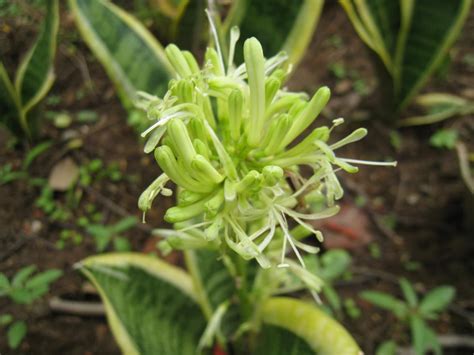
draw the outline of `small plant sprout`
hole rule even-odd
[[[9,280],[6,275],[0,272],[0,297],[6,297],[18,305],[29,305],[43,296],[48,292],[51,284],[63,275],[62,270],[52,269],[34,274],[37,270],[36,265],[29,265],[21,269]],[[0,327],[5,327],[8,346],[12,349],[16,349],[21,343],[27,332],[27,325],[25,321],[19,320],[15,320],[11,314],[0,314]]]
[[[338,148],[362,139],[368,132],[361,127],[339,141],[330,143],[330,132],[345,121],[341,118],[334,119],[332,126],[313,127],[314,122],[329,101],[330,89],[322,86],[311,98],[303,93],[290,92],[283,85],[291,68],[285,67],[286,54],[282,52],[266,60],[259,41],[255,38],[247,39],[244,44],[244,64],[234,66],[233,55],[240,31],[236,26],[231,30],[229,57],[224,59],[215,35],[216,48],[207,48],[203,69],[199,69],[197,62],[190,52],[181,50],[172,44],[165,49],[168,57],[178,76],[170,82],[168,91],[162,99],[143,92],[139,105],[147,111],[148,117],[153,123],[142,135],[148,137],[144,152],[153,153],[163,173],[139,197],[139,208],[146,214],[157,194],[170,195],[171,191],[165,185],[171,181],[177,185],[177,205],[166,210],[165,220],[175,225],[175,230],[156,230],[165,239],[161,244],[162,250],[181,249],[212,248],[226,255],[232,250],[246,260],[255,259],[265,269],[274,265],[296,269],[296,264],[288,260],[287,255],[292,251],[302,267],[306,268],[301,251],[315,253],[318,249],[300,241],[313,232],[321,242],[323,236],[307,222],[333,216],[340,210],[336,203],[344,194],[336,174],[340,169],[353,174],[358,171],[357,164],[366,164],[396,166],[395,162],[384,163],[370,162],[340,157],[336,153]],[[324,196],[324,208],[317,211],[309,211],[304,204],[304,195],[315,193]],[[294,223],[305,232],[294,234],[290,226]],[[302,171],[304,165],[312,170],[309,178]],[[303,137],[303,133],[310,128],[310,133]]]
[[[420,300],[412,284],[404,278],[400,278],[399,284],[405,300],[403,301],[396,298],[389,294],[375,291],[365,291],[361,293],[361,297],[365,300],[379,307],[390,311],[399,319],[410,327],[412,342],[416,355],[422,355],[431,350],[436,354],[442,354],[441,346],[433,329],[427,325],[427,321],[438,319],[441,312],[445,310],[452,301],[455,295],[455,289],[450,286],[440,286],[430,291]],[[378,354],[383,354],[382,349],[387,348],[387,355],[395,352],[388,352],[388,349],[395,349],[396,345],[392,341],[381,344]]]

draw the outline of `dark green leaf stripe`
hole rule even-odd
[[[130,107],[136,96],[136,92],[141,90],[152,94],[163,95],[166,90],[173,71],[165,56],[161,46],[141,23],[125,12],[107,0],[70,0],[69,2],[82,36],[102,64],[117,88],[124,104]]]
[[[398,89],[398,101],[401,107],[405,106],[424,84],[432,73],[441,62],[447,54],[447,52],[457,38],[471,7],[471,0],[439,0],[421,1],[415,1],[413,12],[413,18],[408,36],[406,42],[406,46],[400,70],[400,86]]]
[[[21,120],[19,119],[21,114],[20,112],[18,99],[14,88],[4,67],[3,63],[0,62],[0,123],[4,124],[4,125],[14,133],[20,135],[22,131]]]
[[[456,39],[469,12],[472,0],[416,0],[410,1],[398,0],[340,0],[360,36],[380,57],[393,79],[393,87],[395,95],[395,105],[399,110],[405,107],[426,83],[430,76],[446,57],[448,51]]]
[[[315,353],[306,342],[289,331],[277,326],[264,325],[258,336],[258,343],[254,354],[287,355],[314,355]]]
[[[200,280],[203,286],[208,303],[211,308],[211,312],[214,312],[220,304],[227,300],[232,299],[236,292],[236,287],[233,279],[222,262],[218,257],[217,252],[206,250],[198,250],[193,252],[195,256],[196,267],[199,273]],[[236,330],[241,320],[239,311],[237,305],[231,305],[221,322],[224,334],[229,335]],[[191,264],[187,266],[191,269]],[[189,256],[187,257],[189,263]]]
[[[234,24],[240,26],[241,38],[245,39],[254,36],[261,42],[266,58],[274,55],[280,51],[284,43],[294,24],[304,0],[297,0],[289,1],[285,0],[265,1],[238,0],[235,6],[242,6],[246,10],[238,11],[241,15],[241,19],[237,18]],[[241,46],[236,49],[237,64],[243,60],[243,52]]]
[[[53,81],[53,66],[56,49],[57,35],[59,24],[58,0],[47,0],[47,10],[42,29],[35,44],[26,56],[19,68],[15,83],[16,89],[20,96],[21,102],[26,111],[39,101],[44,96],[51,86]]]
[[[205,320],[199,306],[187,292],[192,292],[190,280],[183,271],[156,259],[151,257],[129,253],[92,257],[84,262],[83,271],[96,285],[106,306],[108,319],[117,341],[125,354],[195,355],[199,340],[205,328]]]
[[[394,56],[397,42],[397,33],[400,26],[401,19],[400,16],[400,3],[396,0],[377,0],[373,1],[367,1],[367,5],[374,18],[375,23],[379,29],[386,48],[391,55]]]

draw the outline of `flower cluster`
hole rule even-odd
[[[321,240],[321,233],[313,228],[308,221],[332,216],[339,211],[335,201],[342,197],[343,190],[336,176],[338,169],[353,173],[358,169],[352,164],[361,162],[336,156],[335,150],[345,145],[362,139],[368,133],[362,127],[338,142],[329,143],[331,131],[343,122],[342,118],[334,119],[332,127],[322,126],[315,128],[303,138],[302,133],[311,126],[330,99],[330,89],[322,86],[310,99],[306,94],[290,92],[283,85],[290,70],[284,52],[265,60],[260,42],[253,37],[244,42],[244,63],[237,67],[233,64],[234,50],[239,37],[239,28],[232,28],[228,58],[223,58],[217,39],[215,48],[206,49],[204,67],[200,69],[193,55],[170,44],[166,49],[166,54],[178,76],[169,83],[169,90],[163,98],[141,93],[148,118],[154,122],[142,135],[149,136],[144,149],[148,153],[154,152],[156,160],[163,172],[143,193],[139,200],[139,207],[146,213],[157,194],[168,196],[173,192],[164,186],[171,180],[178,187],[177,204],[166,211],[165,220],[175,225],[175,230],[160,230],[160,235],[165,237],[164,247],[179,249],[208,247],[234,251],[245,259],[256,259],[262,267],[269,268],[276,261],[281,267],[296,264],[285,257],[291,250],[305,267],[300,251],[317,252],[317,248],[300,242],[301,236],[313,233]],[[319,210],[308,211],[306,195],[323,201]],[[300,172],[303,165],[311,169],[308,179]],[[290,230],[291,223],[297,226],[294,231]]]

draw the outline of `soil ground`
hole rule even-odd
[[[363,315],[355,320],[346,315],[343,321],[367,354],[373,354],[376,344],[392,336],[405,347],[410,339],[394,318],[357,299],[357,293],[364,289],[377,289],[399,294],[396,279],[403,276],[413,281],[418,291],[423,292],[441,284],[451,284],[458,289],[455,304],[434,324],[440,334],[473,334],[474,297],[472,274],[474,267],[473,199],[462,181],[455,150],[436,149],[429,144],[429,137],[441,127],[457,128],[464,142],[472,144],[474,135],[473,117],[455,118],[440,124],[399,130],[400,143],[395,145],[392,125],[377,114],[377,94],[380,86],[372,68],[371,56],[354,32],[343,11],[331,2],[325,9],[308,53],[294,74],[289,86],[294,89],[312,92],[324,83],[332,89],[333,97],[324,115],[328,118],[344,116],[349,124],[341,127],[340,136],[359,126],[367,127],[370,133],[366,139],[343,151],[341,155],[371,160],[398,160],[398,168],[363,167],[356,175],[341,175],[346,192],[343,203],[349,206],[361,206],[358,211],[369,222],[361,227],[368,238],[349,242],[353,259],[352,278],[338,282],[337,287],[343,296],[354,298]],[[35,160],[30,169],[30,177],[47,178],[54,164],[69,155],[79,166],[99,157],[106,164],[116,163],[123,177],[120,181],[97,180],[81,191],[82,199],[72,218],[83,216],[87,205],[93,204],[102,215],[101,223],[111,224],[130,214],[142,218],[137,208],[137,197],[159,172],[154,160],[142,153],[142,146],[134,130],[127,125],[127,117],[106,74],[80,39],[69,16],[65,12],[61,22],[61,37],[56,64],[57,79],[49,96],[59,100],[47,99],[43,112],[67,112],[73,116],[84,110],[96,111],[97,119],[89,124],[75,122],[67,129],[58,129],[48,119],[42,134],[42,140],[54,140],[54,146]],[[93,239],[84,232],[84,241],[78,245],[68,244],[60,251],[57,246],[61,231],[71,227],[70,222],[53,222],[36,204],[40,190],[25,179],[0,186],[0,271],[10,276],[21,267],[34,263],[39,269],[58,268],[65,270],[64,276],[54,285],[46,298],[26,309],[0,298],[0,314],[7,312],[28,322],[28,334],[17,354],[118,354],[118,349],[103,318],[72,315],[51,311],[47,301],[56,296],[77,300],[89,300],[95,297],[84,291],[84,280],[73,265],[96,251]],[[471,14],[461,37],[452,53],[452,60],[445,74],[432,80],[426,91],[442,91],[474,99],[474,67],[462,61],[466,54],[474,54],[474,14]],[[29,26],[12,21],[11,26],[20,26],[19,30],[3,32],[1,55],[8,69],[12,69],[31,41],[33,30]],[[9,148],[10,137],[0,130],[0,165],[11,164],[16,169],[20,169],[26,148]],[[126,233],[134,250],[151,251],[154,244],[147,227],[136,227]],[[162,199],[147,217],[148,226],[164,226],[162,216],[173,201]],[[76,137],[82,144],[79,149],[68,148],[68,137]],[[53,196],[62,206],[67,206],[67,194],[58,192]],[[9,354],[4,337],[0,336],[0,354]],[[451,354],[468,354],[467,348],[445,352]],[[357,221],[354,221],[354,232],[360,232]],[[321,227],[332,230],[327,223]]]

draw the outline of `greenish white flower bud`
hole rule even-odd
[[[250,38],[245,41],[244,46],[244,56],[247,72],[250,97],[249,101],[250,109],[250,116],[247,133],[248,137],[248,144],[252,147],[256,147],[258,144],[261,137],[264,123],[265,103],[265,90],[264,67],[264,60],[262,47],[256,38]]]

